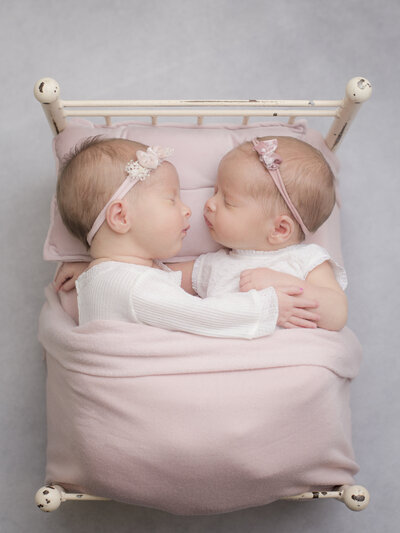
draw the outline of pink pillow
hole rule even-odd
[[[182,200],[192,208],[191,229],[185,240],[178,259],[186,260],[203,253],[217,250],[220,246],[211,239],[202,216],[204,203],[212,194],[219,162],[224,154],[242,142],[263,136],[291,136],[310,143],[322,152],[336,176],[338,172],[338,161],[334,154],[328,149],[322,136],[318,131],[307,128],[305,121],[300,121],[292,125],[285,123],[257,123],[244,126],[232,124],[189,125],[183,124],[161,124],[156,126],[137,122],[121,122],[111,126],[96,125],[89,121],[81,119],[73,119],[68,124],[67,128],[54,138],[54,149],[58,165],[65,155],[77,144],[88,137],[99,135],[136,140],[149,145],[171,146],[176,150],[170,159],[177,169],[180,177]],[[44,248],[44,259],[59,261],[86,261],[91,260],[84,245],[69,233],[62,222],[54,197],[51,207],[51,221]],[[309,240],[327,248],[335,260],[342,264],[340,240],[339,214],[337,205],[331,216],[325,223]]]

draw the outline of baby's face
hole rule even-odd
[[[150,182],[144,185],[137,195],[133,197],[132,214],[132,237],[145,250],[149,257],[156,259],[173,257],[180,251],[183,240],[189,228],[190,208],[183,204],[180,198],[180,188],[178,175],[174,166],[165,161],[154,173]]]
[[[267,216],[264,210],[262,201],[251,196],[248,190],[248,175],[259,170],[255,164],[254,169],[248,159],[235,152],[232,152],[223,158],[220,164],[214,195],[206,202],[204,210],[204,217],[211,235],[215,241],[229,248],[262,250],[267,249],[267,242],[266,238],[268,225],[272,223],[272,217]]]

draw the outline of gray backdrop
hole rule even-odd
[[[2,318],[0,530],[5,533],[44,532],[206,531],[247,532],[344,531],[391,532],[397,530],[400,516],[395,489],[399,489],[399,389],[398,385],[399,327],[397,270],[399,265],[399,150],[396,99],[399,87],[399,2],[395,0],[277,1],[159,0],[21,1],[2,0],[0,7],[1,77],[1,248]],[[361,372],[352,387],[354,447],[361,470],[356,479],[370,489],[372,500],[369,509],[357,515],[335,501],[300,503],[279,502],[264,507],[212,517],[176,517],[157,511],[113,503],[66,504],[55,514],[43,514],[34,507],[33,494],[43,482],[45,454],[45,369],[36,337],[38,316],[43,300],[43,289],[52,277],[54,265],[42,262],[42,246],[48,225],[48,208],[55,181],[50,131],[40,106],[31,95],[35,80],[47,75],[59,81],[64,98],[302,98],[341,99],[347,80],[356,75],[366,76],[373,83],[374,95],[361,111],[338,153],[342,162],[341,184],[343,228],[343,250],[349,278],[350,325],[364,346],[364,360]]]

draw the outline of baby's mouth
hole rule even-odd
[[[186,237],[186,235],[190,228],[190,225],[189,225],[183,229],[182,232]]]

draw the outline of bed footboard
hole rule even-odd
[[[351,511],[360,511],[365,509],[369,505],[370,497],[368,490],[364,487],[359,485],[346,485],[337,487],[330,491],[319,491],[307,492],[290,497],[282,498],[282,500],[299,501],[306,501],[318,499],[335,499],[344,503]],[[107,498],[104,498],[81,493],[68,493],[59,485],[48,485],[40,488],[35,495],[35,502],[38,508],[44,512],[51,512],[57,510],[63,502],[70,501],[111,501]]]

